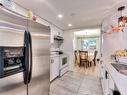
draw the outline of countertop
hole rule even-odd
[[[107,69],[107,70],[111,76],[114,81],[115,84],[117,88],[121,94],[122,95],[127,95],[127,76],[124,75],[118,72],[111,64],[111,62],[104,62],[101,64],[105,64],[104,65]]]
[[[62,54],[50,54],[50,57],[64,57],[68,56],[68,55],[64,53]]]

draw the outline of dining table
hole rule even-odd
[[[94,57],[94,53],[90,52],[88,54],[88,58],[89,64],[91,62],[92,63]],[[76,63],[78,65],[80,65],[80,58],[79,54],[77,54],[77,58]]]

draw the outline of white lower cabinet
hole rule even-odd
[[[109,86],[109,89],[108,87],[109,91],[109,95],[113,95],[113,91],[115,90],[115,85],[113,80],[111,76],[109,74],[109,84],[108,82]]]
[[[59,76],[59,56],[54,56],[56,57],[51,57],[50,60],[50,81],[52,81],[53,80]]]
[[[107,69],[105,68],[103,64],[101,64],[101,69],[100,67],[101,75],[101,82],[103,91],[103,95],[113,95],[114,85],[115,85],[113,80]]]
[[[105,85],[105,81],[104,83],[105,79],[105,78],[104,74],[105,76],[105,71],[103,65],[101,63],[100,68],[100,74],[102,87],[103,93],[104,91],[105,86],[104,88]]]

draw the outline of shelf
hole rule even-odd
[[[24,71],[25,70],[21,67],[19,68],[18,68],[10,70],[4,71],[4,76],[2,77],[5,77],[19,73]]]
[[[24,58],[24,56],[17,56],[13,57],[4,57],[4,59],[16,58]]]

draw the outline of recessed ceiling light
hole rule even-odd
[[[68,24],[69,27],[73,26],[71,25],[73,24]]]
[[[62,14],[58,14],[57,18],[58,17],[59,18],[63,18],[63,15]]]

